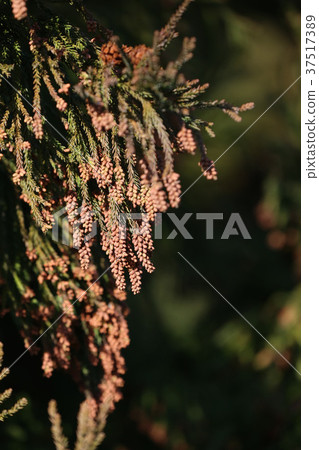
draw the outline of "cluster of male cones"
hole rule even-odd
[[[191,59],[195,44],[195,38],[184,38],[180,55],[164,66],[162,55],[171,40],[177,36],[175,27],[191,0],[185,0],[162,30],[155,32],[152,46],[140,45],[134,47],[121,44],[118,37],[98,23],[79,0],[71,2],[75,11],[86,25],[86,32],[62,20],[54,20],[47,8],[39,14],[22,0],[4,0],[5,26],[12,33],[3,33],[0,93],[6,97],[10,85],[18,87],[11,94],[11,102],[0,102],[0,146],[6,150],[1,153],[1,174],[17,210],[9,216],[20,234],[17,240],[24,250],[20,266],[9,260],[3,278],[10,272],[11,285],[6,286],[7,304],[1,305],[2,315],[9,312],[15,316],[26,346],[34,352],[42,352],[44,374],[49,377],[57,367],[69,371],[86,397],[79,411],[77,449],[94,449],[101,442],[107,414],[121,397],[125,364],[121,352],[129,343],[125,300],[128,287],[135,293],[140,292],[142,271],[152,272],[154,268],[151,258],[153,250],[152,227],[157,213],[179,205],[181,193],[180,177],[175,168],[176,154],[199,154],[199,166],[207,179],[217,180],[215,165],[209,158],[202,137],[202,129],[214,137],[213,123],[194,117],[199,108],[218,108],[236,120],[240,120],[239,114],[253,107],[251,102],[236,108],[225,101],[202,101],[201,96],[209,87],[198,80],[187,80],[181,72],[182,65]],[[49,231],[53,228],[54,212],[65,207],[77,252],[51,240]],[[51,401],[49,411],[55,444],[61,450],[68,448],[55,403]],[[35,346],[32,342],[49,327],[62,312],[61,319]],[[106,256],[110,263],[110,273],[99,278]],[[119,218],[122,214],[127,216],[130,226],[123,231]],[[87,239],[96,221],[99,230],[94,239]],[[17,410],[25,404],[22,400],[13,407]],[[132,213],[140,213],[140,218],[133,221]],[[9,214],[8,204],[4,202],[3,210]],[[26,77],[25,67],[33,68]]]

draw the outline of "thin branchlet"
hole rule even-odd
[[[8,409],[3,409],[0,413],[0,422],[2,422],[9,417],[12,416],[27,405],[28,401],[24,398],[20,398],[22,399],[17,400],[13,406]],[[3,356],[3,345],[0,341],[0,381],[9,374],[9,369],[7,368],[2,368]],[[7,389],[2,393],[0,393],[0,404],[1,404],[10,398],[12,393],[12,389],[11,388]]]

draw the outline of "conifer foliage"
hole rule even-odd
[[[0,422],[2,422],[8,417],[13,415],[27,405],[27,400],[24,398],[22,398],[17,401],[16,402],[11,408],[0,411]],[[6,368],[2,368],[3,356],[3,345],[0,341],[0,382],[4,378],[9,374],[9,370]],[[12,396],[12,389],[10,388],[3,391],[5,392],[0,393],[0,404],[1,404]]]
[[[108,402],[101,403],[97,410],[92,411],[89,397],[81,404],[78,415],[78,426],[76,436],[75,450],[95,450],[105,438],[104,429],[105,428],[109,405]],[[68,440],[64,435],[62,425],[62,418],[58,411],[56,402],[53,399],[49,404],[48,411],[51,424],[52,437],[57,450],[69,450]]]
[[[57,368],[68,370],[84,392],[90,392],[79,418],[86,414],[87,404],[97,415],[101,404],[107,402],[110,410],[120,398],[125,368],[121,351],[129,342],[126,320],[125,292],[130,286],[134,293],[140,292],[142,271],[153,272],[151,257],[153,249],[152,228],[156,213],[179,206],[181,191],[179,175],[175,169],[175,155],[182,153],[198,154],[199,168],[208,179],[218,179],[214,163],[209,159],[201,134],[204,129],[213,137],[213,123],[196,118],[196,111],[201,108],[219,108],[236,120],[240,120],[240,112],[253,108],[251,102],[236,108],[225,101],[204,101],[200,98],[209,86],[196,80],[187,80],[181,72],[182,66],[191,59],[195,44],[195,38],[185,38],[179,56],[167,64],[163,65],[163,51],[177,35],[176,26],[191,0],[185,0],[162,30],[155,32],[152,46],[140,45],[134,47],[122,44],[117,36],[100,25],[85,8],[81,0],[65,0],[84,25],[79,27],[52,12],[46,3],[39,0],[1,0],[3,13],[1,17],[0,106],[0,177],[1,189],[0,200],[2,213],[0,219],[2,267],[1,280],[1,314],[9,312],[14,315],[26,346],[31,351],[43,353],[43,370],[47,377]],[[54,221],[54,212],[65,207],[73,232],[73,242],[78,252],[52,240],[50,232]],[[52,403],[49,411],[58,448],[68,448],[58,424],[56,406]],[[85,238],[98,222],[98,233],[94,240]],[[123,213],[131,225],[123,230],[119,218]],[[109,260],[110,272],[99,279]],[[132,213],[142,213],[139,220],[130,219]],[[44,337],[33,345],[38,336],[45,332]]]

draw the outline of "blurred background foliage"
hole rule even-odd
[[[216,222],[214,240],[205,240],[205,223],[191,218],[186,226],[194,238],[186,241],[180,236],[156,241],[155,261],[157,270],[145,279],[142,294],[129,297],[131,346],[126,350],[127,370],[124,398],[109,419],[106,440],[101,448],[107,450],[202,450],[299,449],[300,377],[189,265],[176,253],[180,252],[300,371],[299,215],[300,211],[299,174],[300,130],[300,86],[299,81],[217,162],[219,181],[210,183],[203,177],[184,195],[177,215],[181,217],[184,212],[211,212],[224,214],[224,220]],[[296,1],[280,0],[219,0],[196,0],[179,25],[180,38],[170,47],[171,55],[175,55],[184,35],[197,36],[197,48],[194,58],[186,67],[187,75],[210,83],[209,99],[225,98],[233,104],[255,101],[255,110],[245,114],[241,124],[234,123],[219,111],[209,112],[209,120],[216,122],[214,140],[207,139],[210,159],[216,160],[233,142],[299,75],[300,4]],[[72,437],[80,397],[70,379],[59,373],[49,380],[42,379],[40,359],[26,355],[13,369],[9,382],[17,394],[28,396],[31,405],[0,427],[1,447],[5,450],[53,450],[46,410],[50,398],[56,398],[64,420],[65,431]],[[164,24],[178,3],[174,0],[91,0],[86,2],[89,9],[127,44],[151,43],[152,33]],[[8,318],[3,324],[0,337],[7,350],[7,364],[23,350],[23,344]],[[231,212],[239,212],[251,235],[251,241],[234,236],[227,240],[220,239]],[[187,188],[201,173],[193,156],[184,156],[179,164],[183,188]],[[173,224],[164,218],[164,238],[174,229]]]

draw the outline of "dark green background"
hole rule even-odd
[[[225,220],[216,225],[214,240],[205,240],[205,223],[190,219],[188,228],[195,239],[156,240],[155,260],[157,271],[145,278],[142,294],[128,297],[131,344],[126,353],[127,369],[124,398],[110,417],[106,429],[107,439],[100,449],[117,450],[216,450],[299,450],[300,378],[267,344],[176,252],[180,252],[300,371],[299,282],[299,222],[300,82],[298,82],[217,162],[218,182],[207,181],[203,176],[184,196],[177,216],[182,217],[183,212],[215,212],[224,214]],[[237,105],[253,100],[256,109],[243,115],[242,123],[236,124],[220,111],[205,113],[205,117],[215,122],[216,139],[207,141],[210,156],[214,161],[299,75],[299,35],[300,27],[299,2],[282,0],[240,1],[197,0],[189,9],[178,28],[181,36],[197,36],[197,48],[194,59],[185,67],[186,76],[210,83],[209,99],[224,98]],[[27,355],[13,368],[9,381],[18,396],[25,395],[30,399],[30,406],[0,426],[1,446],[4,450],[53,450],[46,410],[49,399],[57,398],[66,431],[70,437],[74,436],[76,414],[81,398],[68,377],[58,373],[50,380],[42,379],[40,358]],[[91,1],[86,3],[94,14],[127,44],[151,43],[153,31],[164,25],[178,3],[170,0],[129,0],[105,1]],[[250,241],[234,236],[227,241],[219,239],[231,212],[239,212],[252,237]],[[0,336],[8,350],[6,364],[22,352],[23,346],[12,323],[5,322]],[[183,156],[177,163],[184,190],[200,175],[197,156]],[[271,218],[270,228],[262,226],[257,213],[260,203]],[[179,37],[170,48],[170,57],[174,57],[182,41]],[[164,221],[164,237],[174,228],[166,217]]]

